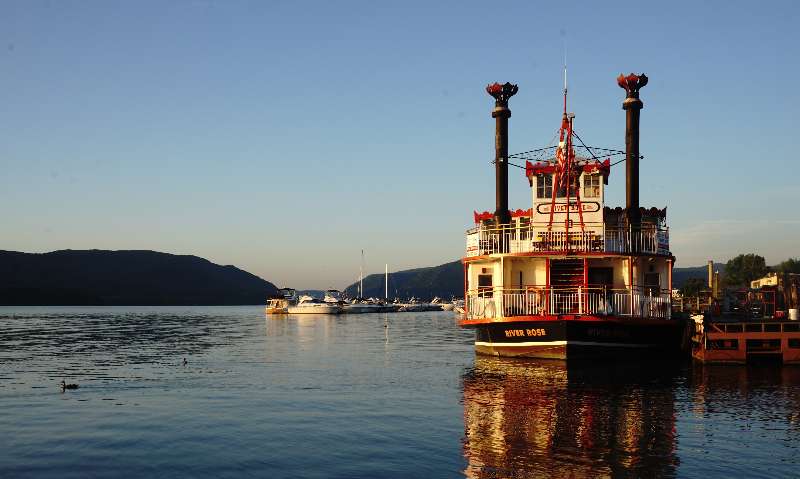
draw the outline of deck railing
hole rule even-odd
[[[467,295],[466,319],[487,319],[518,316],[557,315],[612,315],[616,316],[671,319],[671,295],[667,292],[646,291],[640,288],[631,289],[589,288],[564,288],[528,287],[526,288],[491,288],[469,291]]]
[[[468,230],[466,236],[466,257],[505,253],[556,252],[597,252],[669,254],[669,228],[660,228],[646,224],[640,228],[624,227],[612,227],[601,224],[586,224],[582,230],[576,226],[568,231],[548,231],[546,225],[534,225],[495,227],[478,226]]]

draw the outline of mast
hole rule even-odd
[[[385,300],[389,301],[388,300],[388,264],[386,264],[385,267]]]
[[[359,284],[360,282],[359,291],[359,297],[363,299],[363,273],[364,255],[364,251],[362,248],[361,253],[361,262],[360,269]]]
[[[575,164],[575,155],[573,139],[575,113],[568,113],[567,108],[568,87],[567,80],[567,69],[565,61],[564,71],[563,108],[562,121],[559,136],[559,142],[555,155],[556,163],[555,174],[553,178],[550,214],[548,226],[548,231],[552,230],[557,200],[558,192],[563,187],[565,191],[565,217],[564,221],[565,239],[568,250],[570,241],[569,231],[571,222],[570,218],[571,206],[575,205],[578,213],[581,232],[584,232],[584,226],[580,193],[580,186],[574,184],[573,180],[579,178],[580,172]],[[572,200],[573,195],[575,199],[574,204]]]

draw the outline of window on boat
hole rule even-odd
[[[478,274],[478,284],[479,296],[484,297],[492,297],[492,274]]]
[[[600,197],[600,175],[596,174],[591,174],[589,175],[584,175],[584,191],[583,196],[586,198],[596,198]]]
[[[553,176],[549,174],[537,174],[537,198],[550,198],[552,194],[552,186]]]
[[[738,339],[717,339],[715,340],[706,340],[706,348],[710,350],[734,350],[738,349]]]
[[[519,230],[518,229],[519,237],[516,239],[525,240],[529,239],[530,227],[530,217],[524,216],[526,217],[521,217],[517,218],[518,222],[518,226]]]
[[[570,187],[570,197],[575,196],[575,195],[579,188],[579,178],[576,174],[573,179],[572,185]],[[565,185],[562,185],[559,189],[557,193],[557,198],[563,198],[567,196],[567,189]]]
[[[660,295],[660,277],[659,273],[655,272],[645,272],[644,278],[645,294],[656,296]]]

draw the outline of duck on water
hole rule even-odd
[[[63,380],[59,383],[62,393],[66,391],[67,390],[74,390],[79,388],[79,384],[68,384],[62,379]]]

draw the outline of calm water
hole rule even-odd
[[[566,369],[560,362],[503,360],[474,357],[471,332],[457,329],[452,313],[419,313],[265,319],[261,307],[121,308],[0,308],[0,477],[127,477],[131,476],[236,477],[595,477],[599,476],[764,477],[797,477],[800,458],[800,368],[697,367],[606,363]],[[62,379],[80,384],[80,389],[62,394],[56,384]]]

